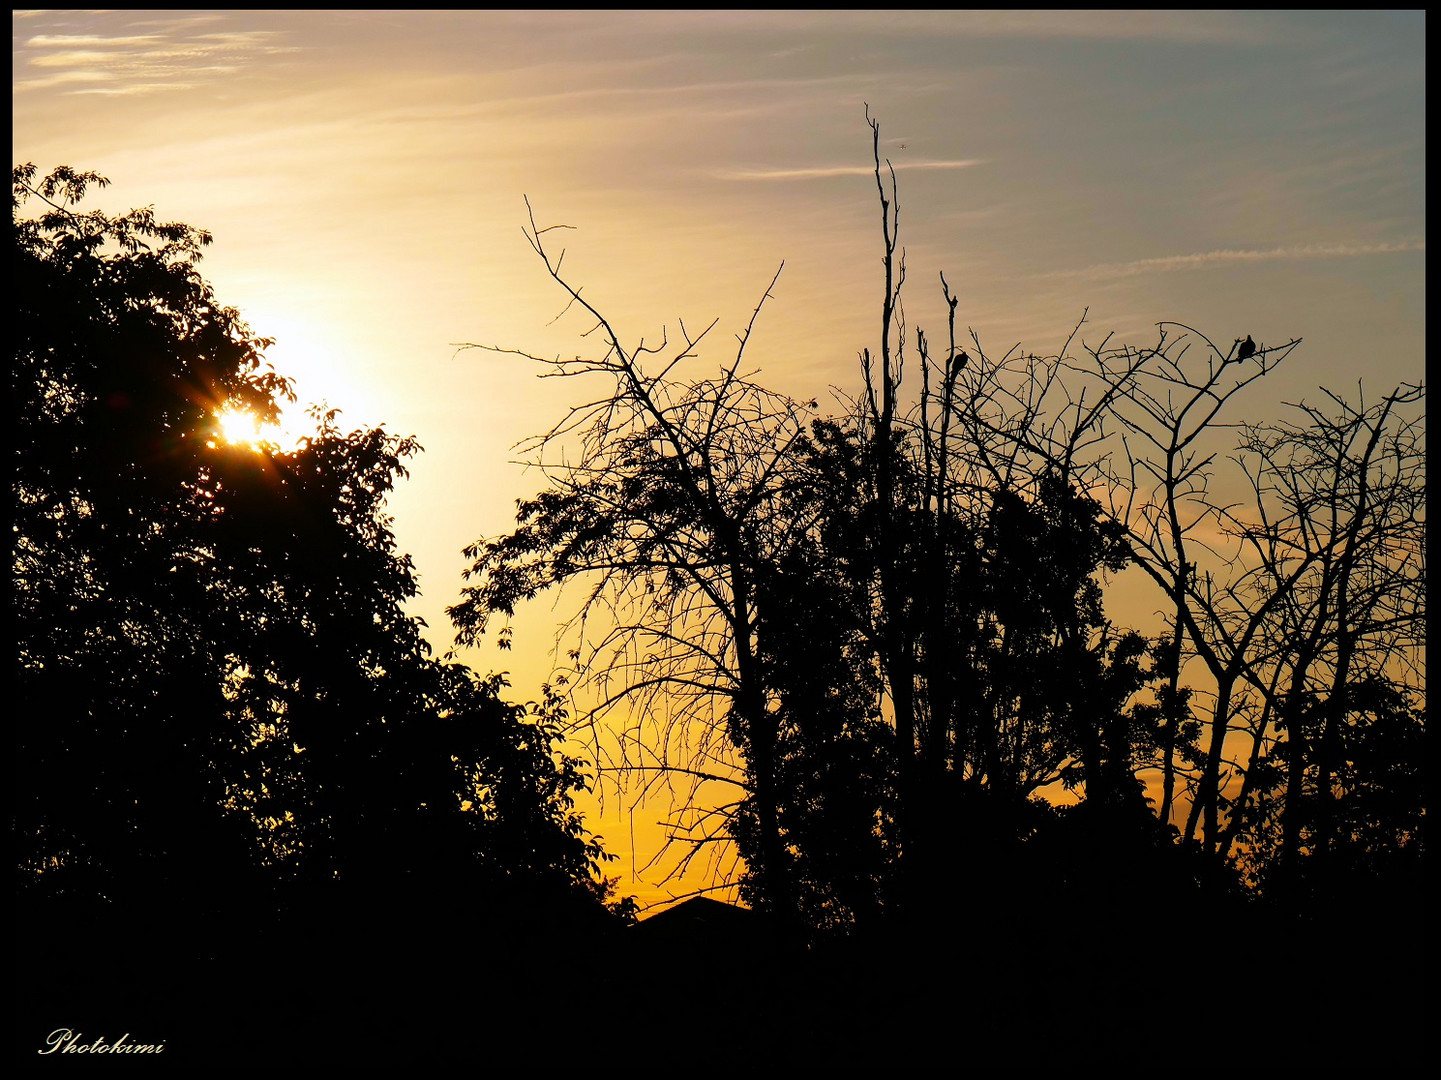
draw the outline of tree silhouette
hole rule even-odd
[[[756,604],[759,663],[777,739],[777,826],[784,842],[797,910],[807,926],[825,934],[873,923],[893,901],[896,833],[896,762],[891,731],[880,716],[880,684],[868,635],[869,594],[853,560],[865,554],[848,543],[861,476],[856,444],[836,425],[818,421],[809,436],[797,442],[786,478],[785,513],[790,525],[783,550],[775,552],[760,578]],[[759,861],[758,819],[748,799],[731,829],[749,866]],[[741,881],[743,894],[754,906],[766,906],[759,876],[748,871]],[[739,747],[749,745],[744,718],[736,714],[731,721],[731,738]]]
[[[526,236],[572,305],[589,313],[604,345],[600,358],[542,361],[562,378],[601,377],[606,389],[529,445],[553,486],[520,506],[515,532],[465,549],[473,563],[462,601],[449,610],[464,644],[476,641],[497,614],[508,618],[517,603],[547,589],[578,581],[587,591],[573,624],[579,639],[570,651],[580,677],[600,698],[577,722],[594,733],[605,716],[625,710],[632,717],[615,748],[593,740],[604,774],[638,779],[640,795],[683,781],[692,795],[702,783],[718,781],[748,792],[759,825],[755,870],[766,878],[764,893],[782,914],[793,909],[778,821],[777,722],[768,706],[756,639],[759,580],[789,528],[780,503],[784,468],[801,431],[807,407],[752,383],[743,368],[747,340],[766,297],[756,307],[734,357],[713,378],[690,381],[669,378],[676,365],[691,357],[715,324],[692,336],[681,323],[682,341],[626,348],[609,322],[560,275],[563,252],[553,256],[533,218]],[[740,803],[679,822],[695,853],[724,838],[724,825]],[[579,445],[574,458],[551,457],[572,434]],[[743,768],[727,740],[727,731],[738,736]],[[593,623],[603,624],[597,641],[584,636]]]
[[[580,720],[592,731],[619,706],[633,717],[608,768],[640,775],[643,794],[678,775],[698,785],[720,779],[742,789],[739,801],[694,812],[676,835],[700,847],[733,837],[747,860],[745,894],[753,903],[837,929],[903,903],[895,885],[904,867],[927,866],[928,887],[953,859],[943,834],[944,804],[967,785],[1003,794],[1017,820],[1030,819],[1025,800],[1042,786],[1063,780],[1135,794],[1131,730],[1147,714],[1127,711],[1144,649],[1134,637],[1108,635],[1094,574],[1126,561],[1119,531],[1042,456],[1032,472],[1000,471],[983,447],[959,461],[963,389],[979,402],[1000,378],[976,342],[978,381],[962,384],[970,356],[952,346],[940,387],[921,396],[918,419],[898,406],[901,358],[885,351],[856,420],[802,429],[802,408],[740,377],[745,344],[717,379],[686,382],[669,376],[706,335],[685,335],[679,347],[624,347],[611,325],[566,282],[533,219],[527,236],[573,304],[590,312],[606,344],[600,360],[542,361],[563,376],[604,375],[609,387],[531,444],[553,486],[521,505],[514,533],[471,546],[473,584],[451,613],[467,643],[543,589],[585,580],[571,655],[600,702]],[[1060,698],[1030,689],[1040,672],[1054,690],[1058,668],[1073,674]],[[553,463],[571,434],[580,446],[564,465]],[[641,367],[647,355],[659,355],[657,374]],[[888,234],[887,266],[897,259]]]
[[[1029,801],[1044,788],[1062,784],[1083,794],[1091,808],[1106,805],[1145,818],[1137,773],[1150,764],[1157,713],[1135,696],[1156,674],[1142,663],[1153,650],[1142,637],[1113,629],[1103,613],[1100,578],[1130,564],[1127,532],[1086,491],[1101,474],[1089,456],[1117,394],[1113,387],[1093,401],[1065,396],[1070,357],[989,356],[975,333],[967,350],[956,344],[956,298],[941,276],[948,313],[948,348],[936,360],[922,329],[909,342],[903,321],[904,251],[899,244],[899,200],[894,174],[879,156],[879,125],[872,119],[872,147],[883,229],[885,282],[879,350],[862,352],[863,393],[848,429],[858,478],[848,499],[827,499],[827,507],[847,507],[822,534],[865,600],[857,611],[881,690],[879,710],[893,725],[896,794],[892,909],[920,911],[961,878],[985,879],[987,860],[1012,859],[1042,821]],[[903,394],[908,345],[921,376],[918,396]]]
[[[1353,405],[1331,393],[1334,415],[1317,406],[1295,405],[1304,422],[1282,421],[1246,427],[1240,447],[1255,499],[1255,514],[1234,528],[1249,550],[1257,599],[1277,598],[1266,634],[1271,647],[1255,660],[1274,725],[1257,732],[1228,834],[1246,841],[1245,857],[1251,872],[1283,890],[1297,888],[1302,878],[1403,878],[1420,873],[1425,805],[1419,753],[1424,726],[1424,440],[1423,387],[1401,386],[1373,405]]]
[[[17,347],[11,378],[17,444],[13,552],[18,632],[15,836],[22,893],[32,898],[71,896],[99,903],[165,904],[196,920],[258,903],[275,915],[275,893],[357,886],[387,892],[442,881],[481,893],[507,889],[592,895],[592,874],[604,854],[573,811],[572,793],[589,783],[575,759],[557,755],[560,705],[526,708],[501,701],[501,682],[430,660],[419,621],[402,610],[416,589],[410,558],[398,552],[383,502],[418,444],[377,429],[342,432],[333,411],[316,411],[316,429],[294,449],[226,444],[216,416],[231,407],[273,420],[290,386],[263,363],[265,342],[217,300],[194,266],[210,236],[187,226],[158,223],[149,209],[114,217],[75,206],[102,178],[61,167],[42,181],[25,165],[13,171]]]
[[[1229,905],[1303,849],[1315,868],[1342,847],[1362,863],[1419,857],[1422,810],[1412,753],[1422,730],[1417,496],[1424,489],[1415,424],[1381,441],[1390,413],[1419,393],[1402,388],[1384,407],[1293,428],[1248,428],[1241,449],[1254,459],[1255,513],[1215,495],[1243,395],[1300,345],[1221,347],[1193,328],[1164,322],[1151,346],[1081,341],[1084,315],[1056,355],[989,354],[974,331],[963,349],[956,339],[957,297],[941,275],[949,331],[945,353],[905,326],[898,190],[871,120],[885,274],[878,345],[861,353],[862,393],[826,419],[740,375],[741,354],[713,380],[678,375],[706,335],[684,335],[679,347],[623,347],[612,325],[566,281],[533,218],[527,236],[570,301],[593,317],[604,343],[600,360],[545,361],[556,375],[605,375],[608,386],[531,444],[550,488],[522,505],[515,532],[468,548],[475,581],[453,613],[465,642],[544,588],[587,582],[566,642],[594,704],[580,718],[599,747],[607,716],[628,714],[607,769],[636,778],[644,795],[679,777],[688,781],[674,837],[702,850],[733,841],[746,862],[735,877],[750,904],[779,912],[817,940],[913,919],[959,889],[998,912],[1034,911],[1045,889],[1063,886],[1070,905],[1121,935],[1122,911],[1157,935],[1206,888],[1212,904]],[[1103,600],[1108,577],[1135,566],[1157,591],[1165,628],[1154,640],[1112,623]],[[733,802],[706,802],[702,793],[715,780],[740,789]]]
[[[71,208],[100,177],[61,168],[33,187],[34,167],[14,170],[17,342],[11,384],[17,445],[13,544],[19,633],[18,702],[28,722],[17,727],[17,819],[21,858],[35,883],[107,893],[125,876],[181,878],[180,862],[202,880],[223,876],[244,840],[223,821],[224,781],[209,764],[224,752],[225,733],[213,722],[223,709],[225,683],[187,617],[212,605],[198,568],[208,560],[205,530],[215,511],[202,485],[222,453],[214,413],[232,403],[270,420],[289,386],[259,364],[262,346],[232,311],[216,305],[192,265],[208,235],[184,226],[157,223],[149,210],[113,218]],[[48,204],[39,218],[20,218],[20,205],[34,196]]]

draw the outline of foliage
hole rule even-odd
[[[582,762],[560,753],[560,705],[516,706],[500,699],[503,681],[430,659],[419,621],[403,611],[416,589],[411,560],[397,551],[384,501],[419,444],[377,429],[342,432],[333,411],[314,411],[315,429],[295,447],[229,445],[220,435],[217,414],[237,408],[272,421],[291,390],[262,360],[267,344],[218,301],[195,267],[209,235],[184,225],[158,223],[149,209],[114,217],[74,205],[104,178],[62,167],[38,183],[29,164],[14,169],[14,275],[18,333],[11,382],[17,440],[13,553],[18,631],[15,828],[22,888],[31,894],[118,898],[169,893],[204,909],[284,886],[358,882],[390,890],[419,879],[492,890],[513,886],[585,894],[604,855],[573,809],[573,793],[587,784]]]
[[[774,722],[778,829],[788,857],[785,868],[802,922],[823,931],[841,931],[856,921],[874,921],[889,901],[896,853],[895,756],[890,730],[879,715],[880,685],[866,639],[865,592],[844,562],[826,547],[824,533],[836,523],[827,515],[828,497],[842,494],[849,448],[837,428],[818,422],[814,431],[821,450],[811,447],[787,494],[796,518],[809,518],[813,527],[792,532],[786,550],[775,555],[762,572],[756,598],[758,652],[769,717]],[[741,854],[754,866],[762,856],[759,815],[753,797],[743,801],[730,828]],[[774,903],[761,876],[749,871],[741,880],[742,896],[759,909]],[[736,746],[749,749],[756,739],[744,715],[732,710],[728,732]]]
[[[184,854],[200,870],[211,852],[217,865],[231,862],[238,837],[217,819],[224,784],[208,764],[223,751],[224,733],[205,721],[223,710],[223,680],[186,617],[207,604],[208,583],[194,569],[211,559],[205,524],[213,513],[203,483],[218,456],[214,412],[232,400],[271,418],[288,385],[259,366],[265,342],[252,336],[234,311],[217,306],[193,266],[208,236],[185,226],[158,224],[149,210],[115,218],[69,208],[103,178],[62,168],[32,188],[33,165],[14,173],[17,338],[11,385],[17,446],[13,543],[19,635],[18,665],[20,782],[17,802],[22,858],[48,878],[109,879],[121,863],[144,875],[150,862]],[[20,205],[35,195],[49,206],[38,218],[21,218]]]

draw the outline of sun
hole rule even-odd
[[[256,416],[243,410],[227,408],[218,413],[216,417],[221,435],[226,442],[236,444],[257,444],[261,441],[259,420]]]
[[[263,424],[255,414],[241,408],[225,407],[215,414],[219,436],[225,443],[259,450],[266,447],[275,448],[284,443],[284,433],[278,424]]]

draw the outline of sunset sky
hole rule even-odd
[[[349,427],[379,424],[426,447],[391,504],[400,547],[415,556],[424,595],[416,605],[439,652],[452,641],[444,608],[459,598],[464,544],[507,530],[516,500],[540,481],[514,464],[514,443],[549,426],[585,388],[548,380],[523,359],[455,352],[460,341],[566,356],[593,349],[557,289],[521,234],[527,195],[541,226],[565,222],[566,272],[629,342],[722,319],[695,372],[714,369],[783,260],[786,264],[748,352],[767,385],[808,398],[858,385],[857,351],[877,345],[881,292],[879,216],[864,103],[869,103],[900,184],[902,241],[908,253],[908,323],[945,333],[939,270],[962,297],[957,317],[992,351],[1055,352],[1088,307],[1082,338],[1150,342],[1161,319],[1188,323],[1222,342],[1306,340],[1233,419],[1261,419],[1324,386],[1351,395],[1364,376],[1369,398],[1424,376],[1425,26],[1424,13],[543,13],[18,11],[12,16],[13,161],[98,171],[114,183],[91,201],[112,212],[140,205],[215,233],[201,271],[259,334],[278,339],[268,356],[307,402],[328,400]],[[478,649],[463,657],[479,670],[511,669],[516,698],[537,696],[557,616],[548,602],[518,620],[515,653]],[[691,886],[630,879],[629,823],[612,801],[591,823],[622,856],[623,889],[648,903]],[[661,805],[637,812],[638,867],[651,854]]]

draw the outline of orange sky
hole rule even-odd
[[[563,303],[520,233],[528,194],[541,224],[568,222],[566,270],[630,341],[719,317],[718,344],[740,330],[781,260],[787,264],[749,351],[770,385],[808,398],[857,384],[856,354],[878,334],[881,250],[863,101],[877,116],[900,182],[910,324],[944,330],[938,270],[962,296],[958,318],[998,354],[1020,341],[1038,354],[1056,350],[1087,306],[1085,339],[1149,340],[1160,319],[1180,319],[1224,341],[1249,333],[1262,342],[1306,338],[1295,357],[1247,399],[1246,418],[1259,419],[1325,385],[1346,393],[1363,376],[1372,395],[1423,377],[1424,349],[1424,13],[528,13],[19,11],[12,16],[13,160],[97,170],[115,182],[99,199],[111,211],[153,203],[160,217],[209,228],[217,238],[202,268],[221,298],[277,343],[270,357],[309,401],[328,399],[350,421],[417,435],[426,449],[392,503],[400,546],[414,555],[425,594],[415,606],[440,650],[451,641],[443,609],[457,599],[465,543],[506,530],[515,501],[539,480],[512,464],[512,445],[557,419],[578,388],[539,380],[523,360],[456,353],[451,343],[470,340],[549,355],[586,349],[576,319],[551,323]],[[513,655],[482,648],[465,656],[478,669],[511,668],[517,697],[537,695],[558,610],[547,601],[520,615]],[[630,869],[630,825],[611,804],[596,825]],[[660,804],[637,813],[638,866],[652,853]],[[666,895],[654,874],[622,884],[648,902]]]

